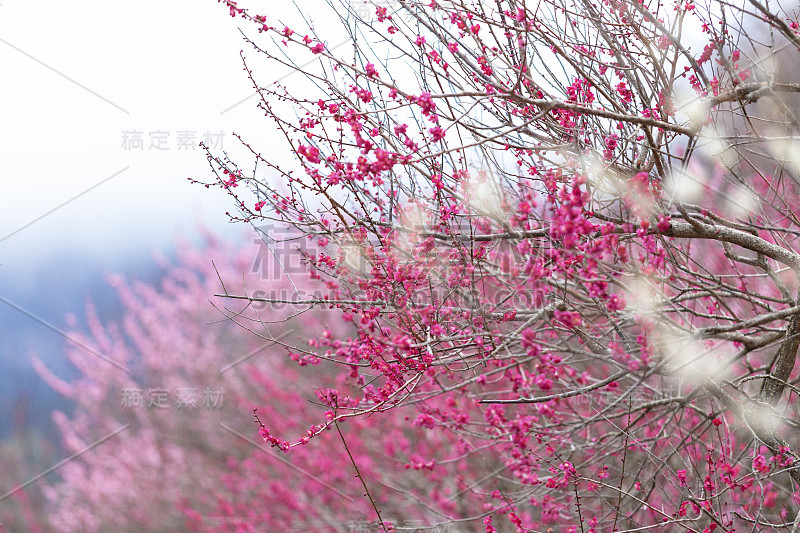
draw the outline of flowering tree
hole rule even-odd
[[[50,504],[45,520],[32,516],[26,491],[14,492],[18,517],[4,516],[4,525],[22,530],[87,531],[285,531],[364,530],[372,520],[373,506],[361,496],[364,486],[347,466],[355,462],[362,477],[384,480],[385,485],[369,487],[374,497],[393,502],[382,509],[383,516],[399,526],[429,523],[431,502],[451,512],[481,501],[461,498],[449,478],[475,481],[490,473],[485,464],[469,461],[442,466],[437,473],[423,460],[439,449],[458,449],[458,439],[450,434],[430,435],[424,428],[405,425],[401,409],[389,417],[352,420],[346,427],[346,438],[330,431],[289,457],[252,437],[253,409],[257,407],[260,420],[281,422],[283,429],[295,434],[317,432],[317,406],[334,388],[347,386],[325,363],[313,365],[314,372],[297,371],[311,369],[312,355],[293,352],[290,359],[282,345],[339,346],[334,337],[347,334],[347,324],[326,326],[319,313],[305,313],[290,306],[270,310],[270,320],[288,320],[282,325],[261,326],[263,312],[249,305],[225,307],[226,301],[207,302],[209,294],[238,283],[257,286],[273,295],[301,289],[313,293],[313,281],[301,278],[267,281],[273,268],[265,263],[266,250],[248,246],[238,251],[211,238],[203,250],[184,245],[175,266],[165,263],[165,277],[159,287],[112,277],[125,309],[120,323],[103,323],[90,306],[88,313],[89,330],[83,333],[73,316],[67,355],[81,373],[72,383],[57,378],[36,360],[37,370],[54,388],[75,402],[74,413],[54,413],[70,460],[59,467],[60,480],[49,484],[44,491]],[[308,336],[322,339],[307,345]]]
[[[263,440],[292,454],[331,434],[368,420],[392,419],[398,410],[416,410],[398,429],[423,428],[427,434],[454,440],[451,448],[423,448],[410,466],[431,473],[430,482],[457,492],[461,506],[423,498],[428,526],[449,522],[464,530],[567,531],[715,531],[797,530],[800,518],[795,361],[800,342],[798,181],[797,132],[791,64],[800,48],[800,34],[794,12],[757,0],[694,2],[556,0],[477,2],[450,0],[339,7],[337,12],[353,43],[338,54],[313,30],[291,28],[225,0],[225,7],[274,41],[250,40],[257,53],[307,75],[304,87],[261,86],[249,61],[244,64],[260,98],[260,107],[284,136],[297,161],[291,169],[265,157],[243,139],[261,173],[246,174],[234,160],[207,152],[216,183],[237,199],[238,220],[287,223],[306,244],[298,249],[313,275],[326,283],[324,291],[271,298],[228,287],[221,295],[265,307],[288,300],[306,308],[323,307],[353,330],[289,352],[302,364],[323,360],[340,368],[339,387],[319,392],[320,422],[306,434],[293,434],[290,418],[258,420]],[[393,502],[369,491],[389,480],[360,474],[377,525],[388,530],[380,511]],[[488,472],[473,476],[476,464]]]

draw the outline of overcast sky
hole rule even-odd
[[[228,225],[224,213],[233,205],[223,193],[187,183],[187,176],[209,177],[208,165],[197,143],[202,139],[219,149],[234,149],[233,131],[245,135],[263,149],[285,150],[256,105],[250,82],[242,69],[239,51],[244,48],[249,57],[256,56],[243,41],[238,27],[255,36],[251,25],[228,16],[226,8],[214,0],[189,0],[124,2],[31,0],[0,0],[0,61],[2,65],[0,151],[3,193],[0,197],[0,262],[10,265],[39,258],[56,248],[93,256],[172,243],[176,231],[192,231],[198,222],[219,230]],[[297,6],[263,1],[239,3],[282,19],[297,19]],[[320,1],[303,2],[300,12],[321,19]],[[260,70],[259,81],[265,83],[282,76],[287,71]]]

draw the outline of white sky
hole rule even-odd
[[[242,39],[238,26],[252,36],[258,35],[251,23],[229,17],[226,7],[214,0],[137,1],[133,2],[29,0],[0,0],[0,64],[4,70],[0,89],[0,184],[0,262],[9,266],[39,259],[56,250],[100,256],[110,252],[140,250],[143,254],[173,243],[176,231],[193,232],[198,222],[219,231],[229,227],[224,213],[233,207],[232,201],[220,191],[189,184],[187,176],[207,178],[211,175],[204,154],[195,144],[209,133],[222,133],[222,149],[235,148],[234,130],[253,142],[260,150],[282,152],[286,147],[272,125],[255,106],[258,100],[254,97],[225,113],[221,113],[253,93],[238,54],[243,48],[253,60],[258,56]],[[298,7],[280,2],[250,1],[239,4],[276,18],[298,20]],[[323,2],[306,0],[302,5],[306,15],[332,21],[332,17],[321,17]],[[141,131],[143,150],[123,146],[125,132]],[[258,81],[265,84],[285,74],[263,68],[257,72]],[[190,148],[179,149],[178,140],[182,131],[195,136]],[[150,146],[158,131],[166,133],[163,151]],[[11,233],[56,208],[52,213],[10,237]],[[91,191],[59,208],[61,204],[95,186]]]

